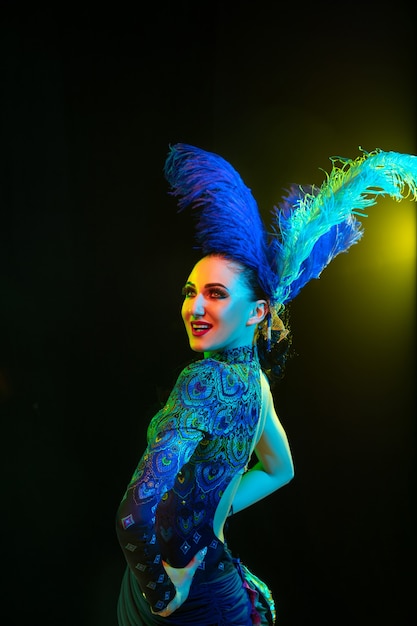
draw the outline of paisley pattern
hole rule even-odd
[[[210,546],[204,562],[205,569],[215,565],[216,555],[222,547],[212,530],[215,511],[226,488],[236,473],[243,472],[249,461],[252,441],[259,418],[261,394],[260,381],[260,367],[255,348],[245,347],[211,354],[210,358],[202,359],[191,364],[182,371],[166,404],[152,419],[148,428],[146,449],[133,475],[118,511],[117,534],[128,564],[139,583],[141,589],[155,612],[163,609],[172,598],[175,591],[162,565],[162,559],[177,567],[184,567],[201,547]]]

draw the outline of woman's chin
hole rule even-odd
[[[196,352],[204,352],[208,350],[210,348],[207,348],[207,343],[205,344],[204,342],[197,338],[193,337],[189,337],[189,344],[191,349]]]

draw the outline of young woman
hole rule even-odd
[[[293,465],[287,438],[276,414],[268,382],[261,370],[255,343],[256,333],[267,312],[267,302],[253,290],[254,273],[239,263],[220,255],[210,255],[201,259],[194,267],[184,287],[182,314],[191,348],[205,357],[185,368],[164,408],[151,421],[148,433],[148,445],[129,486],[118,513],[118,535],[128,563],[119,606],[119,623],[123,625],[164,623],[210,625],[251,626],[255,612],[240,566],[234,562],[225,542],[224,524],[232,509],[235,514],[292,480]],[[136,595],[138,616],[130,617],[132,595]],[[259,463],[246,472],[254,448]]]
[[[293,464],[287,438],[275,411],[269,381],[282,374],[287,332],[279,316],[288,302],[338,254],[345,251],[362,237],[361,225],[354,217],[382,195],[403,199],[405,185],[416,198],[417,156],[377,151],[335,166],[320,189],[295,187],[277,209],[271,229],[265,229],[252,194],[229,163],[217,155],[180,143],[171,149],[164,170],[180,209],[190,207],[197,213],[196,238],[203,255],[184,284],[183,319],[191,348],[199,357],[182,371],[165,405],[150,422],[146,448],[128,486],[117,513],[117,535],[127,563],[118,604],[119,626],[167,624],[203,626],[244,626],[275,623],[275,607],[269,588],[231,555],[225,536],[226,517],[256,503],[289,482],[293,476]],[[258,462],[250,463],[253,452]]]

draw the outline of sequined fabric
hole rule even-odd
[[[146,599],[155,611],[161,611],[176,593],[162,565],[162,559],[177,567],[184,567],[202,547],[207,546],[208,550],[204,563],[205,572],[215,571],[224,546],[213,533],[213,522],[215,511],[226,488],[236,473],[243,473],[249,461],[252,441],[259,418],[261,395],[259,362],[254,348],[247,347],[216,353],[189,365],[182,371],[166,404],[154,417],[149,425],[147,446],[132,477],[118,511],[117,520],[117,535],[129,567]]]

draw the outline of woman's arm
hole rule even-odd
[[[255,452],[258,462],[248,471],[243,475],[233,500],[233,513],[240,511],[269,495],[290,481],[294,475],[294,468],[290,449],[287,437],[283,427],[279,420],[274,407],[272,395],[269,390],[265,395],[263,392],[263,409],[265,413],[265,423],[259,440],[255,447]]]

